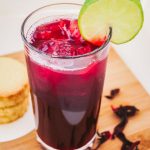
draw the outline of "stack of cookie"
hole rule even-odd
[[[0,57],[0,124],[11,122],[23,116],[27,109],[28,104],[29,90],[28,81],[27,76],[26,69],[23,64],[13,59],[5,57]]]

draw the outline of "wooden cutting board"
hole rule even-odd
[[[129,119],[129,121],[126,127],[125,128],[124,132],[131,141],[140,140],[141,142],[140,147],[139,145],[140,150],[149,150],[150,148],[150,97],[146,92],[139,82],[127,67],[125,64],[112,48],[111,48],[108,62],[107,71],[104,90],[104,94],[103,94],[101,110],[98,123],[98,128],[100,132],[103,131],[108,130],[112,131],[115,125],[119,123],[119,119],[115,116],[110,107],[112,104],[114,105],[123,104],[134,105],[141,110],[140,111],[136,116],[135,116]],[[0,150],[42,150],[42,148],[37,142],[35,138],[35,131],[33,131],[25,136],[13,141],[2,143],[0,143]],[[117,139],[113,140],[108,141],[99,148],[102,150],[120,150],[121,144],[121,142]],[[119,95],[113,100],[108,100],[103,96],[109,94],[110,90],[114,88],[118,88],[118,86],[121,90],[121,91]],[[25,61],[23,52],[19,52],[17,53],[8,55],[8,56],[16,59],[22,62],[23,63],[25,63]],[[16,131],[17,133],[17,128]]]

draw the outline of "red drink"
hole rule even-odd
[[[88,143],[93,139],[96,133],[96,125],[99,113],[104,80],[107,56],[108,50],[106,41],[100,41],[104,46],[100,52],[97,47],[86,41],[82,38],[78,29],[77,20],[65,19],[57,19],[37,26],[33,32],[28,32],[29,42],[26,46],[26,56],[29,78],[32,91],[32,97],[34,101],[36,123],[38,139],[42,145],[49,149],[51,148],[65,150],[83,149],[89,145]],[[31,48],[35,49],[36,51],[31,50]]]

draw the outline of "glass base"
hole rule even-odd
[[[44,143],[38,135],[36,135],[37,139],[38,142],[47,150],[58,150],[60,149],[56,149],[47,145],[48,144]],[[89,147],[92,147],[94,139],[96,138],[96,133],[91,140],[85,145],[84,146],[77,149],[73,149],[76,150],[85,150]]]

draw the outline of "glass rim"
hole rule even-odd
[[[78,55],[72,56],[60,56],[48,55],[44,52],[43,51],[39,51],[36,47],[32,46],[33,45],[29,42],[28,41],[24,32],[24,30],[26,23],[30,17],[36,13],[37,12],[47,7],[61,5],[71,5],[82,6],[81,4],[75,3],[56,3],[58,2],[51,4],[50,5],[46,5],[35,10],[30,13],[24,20],[21,26],[21,36],[23,41],[25,45],[29,47],[30,49],[39,54],[45,56],[49,58],[66,59],[72,59],[79,58],[83,57],[90,56],[104,49],[109,43],[111,39],[112,35],[112,27],[109,27],[109,32],[108,37],[106,41],[103,45],[98,48],[97,48],[94,50],[85,54]]]

